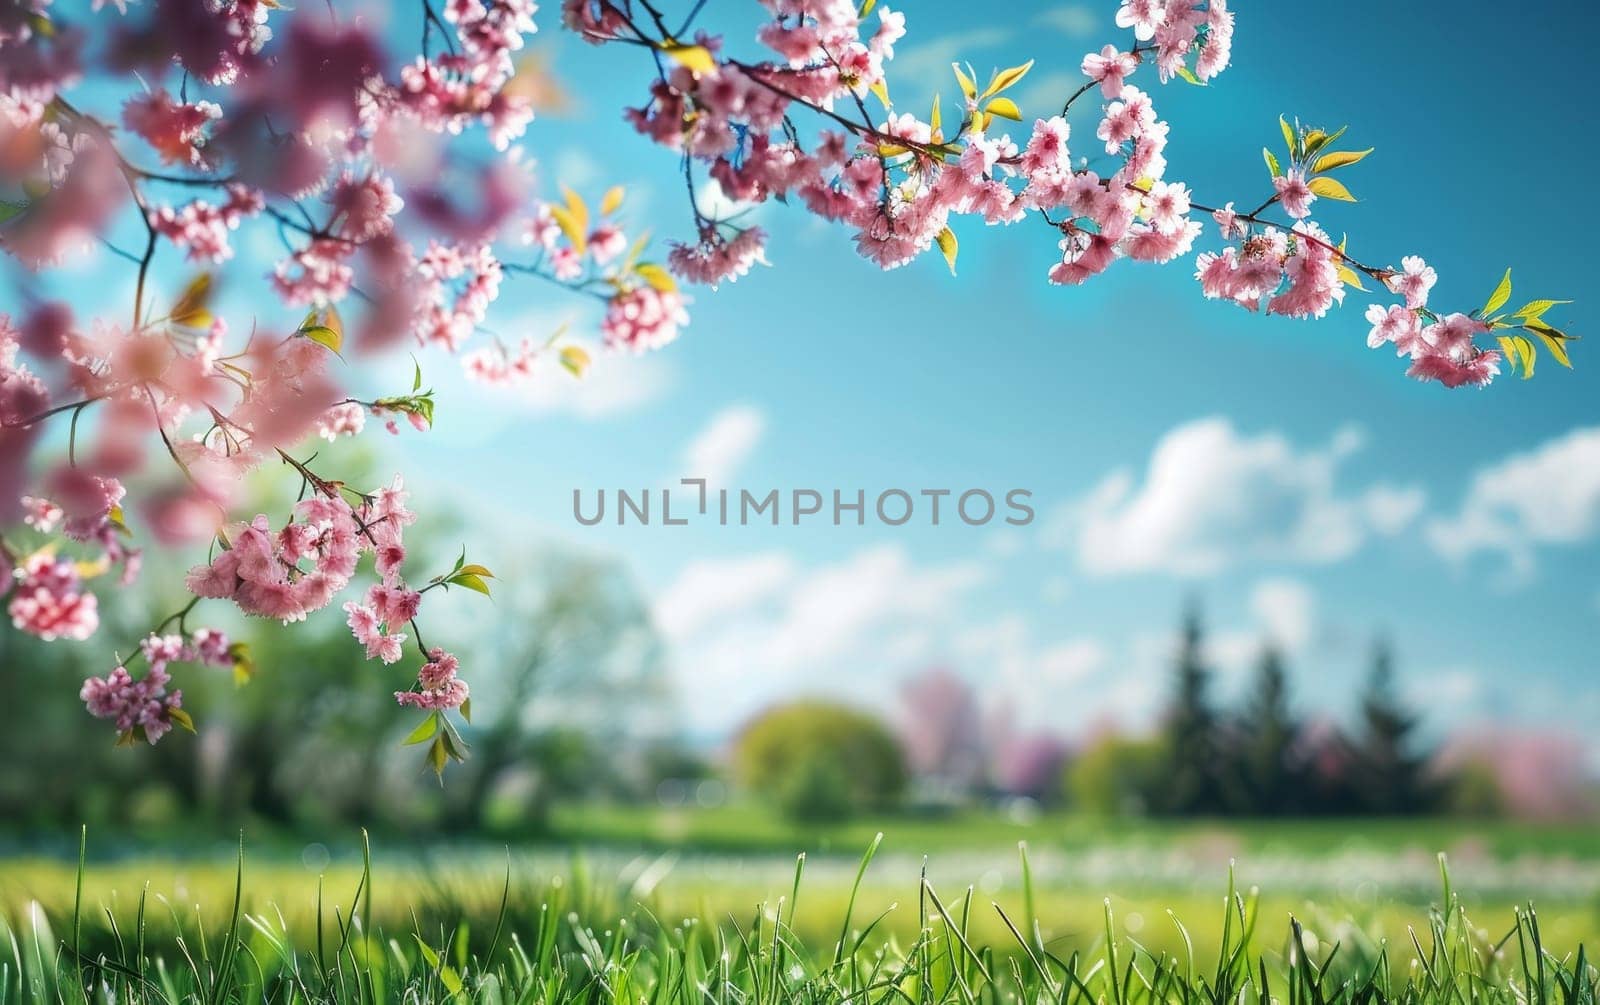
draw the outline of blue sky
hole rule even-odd
[[[958,276],[935,255],[884,275],[855,256],[845,233],[778,205],[755,214],[772,235],[766,268],[718,291],[695,290],[692,325],[675,345],[644,358],[601,358],[588,381],[486,393],[461,379],[444,356],[422,357],[440,399],[438,429],[394,443],[393,457],[422,492],[459,501],[467,485],[498,535],[556,540],[622,557],[653,601],[691,729],[712,738],[777,696],[821,692],[886,705],[907,673],[938,664],[959,670],[1024,724],[1074,732],[1100,721],[1147,724],[1164,694],[1172,631],[1187,596],[1204,600],[1223,697],[1236,693],[1264,636],[1287,647],[1304,711],[1343,715],[1376,632],[1394,638],[1406,686],[1439,725],[1495,719],[1575,731],[1600,712],[1595,646],[1600,632],[1600,428],[1593,356],[1580,342],[1571,373],[1545,358],[1536,378],[1454,393],[1408,381],[1391,353],[1367,351],[1360,299],[1318,324],[1257,317],[1201,299],[1186,262],[1160,267],[1123,263],[1082,289],[1045,284],[1056,243],[1045,227],[962,228]],[[1377,150],[1345,176],[1360,201],[1316,214],[1362,260],[1385,262],[1420,253],[1440,272],[1434,303],[1477,307],[1509,265],[1520,295],[1577,299],[1562,316],[1573,333],[1594,328],[1585,246],[1595,222],[1574,170],[1595,154],[1592,131],[1573,127],[1595,15],[1581,6],[1420,5],[1359,1],[1336,6],[1241,3],[1232,68],[1206,89],[1177,83],[1155,91],[1157,110],[1173,123],[1169,177],[1188,181],[1201,202],[1254,204],[1268,192],[1259,147],[1276,142],[1279,113],[1350,130],[1342,146]],[[707,467],[750,489],[1029,488],[1039,517],[1029,528],[907,527],[578,527],[570,514],[572,490],[661,487]],[[526,140],[544,175],[596,196],[613,182],[628,186],[627,220],[664,238],[689,232],[676,158],[632,136],[618,109],[641,102],[648,71],[632,49],[592,49],[561,33],[547,10],[533,44],[565,79],[574,109],[534,123]],[[951,59],[985,69],[1039,59],[1015,93],[1029,121],[1078,84],[1081,53],[1117,40],[1111,3],[982,5],[916,2],[889,78],[896,98],[924,114],[935,87],[952,100]],[[594,330],[589,306],[510,280],[490,324],[507,335]],[[1093,152],[1093,119],[1075,118],[1074,152]],[[405,381],[411,362],[400,359],[375,384]],[[272,252],[272,240],[241,253],[240,268]]]

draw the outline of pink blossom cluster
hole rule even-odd
[[[264,202],[260,193],[242,186],[228,186],[226,199],[220,206],[203,199],[196,199],[176,208],[165,206],[156,207],[151,214],[151,225],[156,232],[184,250],[189,261],[217,264],[227,261],[233,254],[229,241],[229,232],[238,228],[241,220],[261,212]]]
[[[40,552],[29,557],[15,573],[16,579],[7,610],[14,627],[46,641],[58,639],[85,640],[95,632],[99,625],[98,602],[96,595],[84,590],[74,561]]]
[[[760,227],[751,227],[739,231],[729,240],[714,227],[708,227],[702,234],[700,241],[693,245],[674,244],[667,261],[674,274],[686,280],[716,288],[723,280],[734,281],[748,273],[754,264],[766,264],[764,253],[766,234]]]
[[[234,650],[225,634],[209,628],[198,628],[191,634],[150,634],[140,644],[140,653],[149,667],[140,679],[134,679],[125,665],[116,666],[105,678],[89,677],[82,686],[79,694],[90,714],[97,718],[113,720],[119,733],[130,739],[141,735],[150,744],[155,744],[170,730],[175,721],[193,727],[182,711],[182,691],[165,689],[172,679],[168,668],[171,663],[182,662],[224,668],[234,664]]]
[[[689,321],[685,299],[676,290],[664,289],[649,285],[642,285],[618,293],[610,299],[599,328],[607,347],[638,353],[659,348],[675,340],[680,330]]]
[[[1416,255],[1402,259],[1402,269],[1389,275],[1385,281],[1390,291],[1404,298],[1404,304],[1369,306],[1365,316],[1372,325],[1367,342],[1372,349],[1393,343],[1398,355],[1413,360],[1407,374],[1422,381],[1435,380],[1449,387],[1488,384],[1499,372],[1503,356],[1499,350],[1483,350],[1474,344],[1475,337],[1488,333],[1492,327],[1483,320],[1460,313],[1437,315],[1426,309],[1429,292],[1436,283],[1436,272]]]
[[[123,106],[122,119],[127,128],[136,133],[155,150],[164,164],[205,167],[204,149],[206,127],[223,116],[220,106],[210,101],[188,102],[175,102],[165,90],[155,90],[128,100]]]
[[[182,709],[182,691],[177,689],[166,691],[171,678],[164,664],[152,663],[145,675],[136,681],[124,666],[117,666],[104,678],[89,677],[80,689],[80,696],[92,716],[113,721],[118,731],[131,737],[141,734],[148,743],[154,744],[171,730],[175,713]]]
[[[222,537],[230,543],[207,564],[194,567],[189,573],[185,584],[196,597],[230,600],[246,613],[290,623],[326,606],[352,581],[361,554],[373,553],[379,574],[393,582],[404,559],[403,531],[416,517],[405,505],[407,495],[398,476],[393,484],[351,505],[335,486],[324,484],[294,507],[294,518],[275,531],[266,515],[224,529]]]
[[[469,696],[469,688],[466,682],[457,676],[459,658],[435,646],[427,652],[428,659],[419,670],[416,690],[397,691],[394,696],[400,705],[429,710],[459,709]]]

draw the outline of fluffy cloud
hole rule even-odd
[[[1477,472],[1458,513],[1433,520],[1427,527],[1428,540],[1440,554],[1459,562],[1484,551],[1503,554],[1514,577],[1524,577],[1532,571],[1536,546],[1574,545],[1593,539],[1600,530],[1600,427],[1579,428],[1527,452],[1517,454]]]
[[[766,419],[761,411],[751,406],[735,405],[718,412],[687,446],[683,454],[684,477],[704,478],[711,486],[725,486],[759,443],[766,429]]]
[[[1327,446],[1301,449],[1275,431],[1252,436],[1240,433],[1225,418],[1215,417],[1189,422],[1168,432],[1157,444],[1141,480],[1131,469],[1113,472],[1083,498],[1057,514],[1050,531],[1055,542],[1074,550],[1083,569],[1092,574],[1166,573],[1183,576],[1205,576],[1248,562],[1328,563],[1349,557],[1374,535],[1395,534],[1412,521],[1424,502],[1421,490],[1379,485],[1354,494],[1340,492],[1336,484],[1341,463],[1362,446],[1362,435],[1355,429],[1341,430]]]
[[[1060,4],[1040,13],[1033,18],[1034,24],[1054,29],[1070,37],[1083,37],[1091,35],[1098,29],[1107,29],[1111,27],[1109,20],[1099,17],[1088,6],[1081,4]]]
[[[809,692],[832,693],[859,700],[889,701],[898,670],[933,657],[935,629],[954,618],[967,595],[986,578],[982,567],[969,563],[919,565],[898,545],[867,548],[839,561],[804,570],[786,551],[691,562],[658,596],[654,608],[655,621],[673,645],[674,663],[684,694],[715,695],[715,700],[690,703],[688,710],[696,729],[725,732],[773,699]]]

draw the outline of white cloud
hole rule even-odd
[[[1251,610],[1271,641],[1289,650],[1300,650],[1310,642],[1315,624],[1315,598],[1310,588],[1304,583],[1295,579],[1275,578],[1261,581],[1255,587],[1251,596]]]
[[[1498,552],[1506,557],[1512,575],[1523,578],[1533,570],[1535,546],[1577,545],[1595,537],[1600,528],[1600,427],[1577,428],[1528,452],[1517,454],[1477,472],[1457,515],[1431,520],[1427,530],[1429,540],[1438,553],[1458,562],[1481,552]]]
[[[725,486],[759,443],[766,429],[766,417],[760,410],[746,405],[734,405],[719,411],[687,446],[683,454],[684,477],[704,478],[710,486]]]
[[[1013,38],[1014,32],[1009,28],[990,26],[967,31],[959,35],[939,36],[922,40],[911,46],[899,45],[890,66],[890,78],[902,81],[901,90],[942,90],[956,84],[950,63],[971,61],[980,74],[980,85],[987,80],[986,70],[974,54],[1002,46]]]
[[[1107,476],[1082,499],[1057,513],[1046,529],[1046,541],[1075,551],[1082,567],[1094,575],[1150,572],[1202,577],[1248,561],[1326,563],[1348,558],[1375,534],[1395,534],[1420,508],[1420,490],[1373,487],[1363,495],[1341,494],[1335,485],[1341,463],[1362,446],[1359,429],[1341,429],[1325,447],[1300,449],[1279,433],[1241,434],[1225,418],[1213,417],[1189,422],[1168,432],[1156,445],[1141,482],[1133,471],[1124,469]]]
[[[756,554],[723,560],[698,560],[687,563],[654,607],[656,624],[671,640],[685,640],[720,619],[736,616],[767,602],[793,581],[797,571],[794,560],[784,552]]]
[[[917,565],[901,545],[870,547],[833,563],[804,569],[785,551],[692,562],[656,597],[654,616],[673,645],[673,662],[682,694],[715,696],[712,700],[687,703],[693,727],[710,732],[730,729],[764,705],[779,698],[821,692],[856,700],[888,702],[897,672],[934,656],[936,635],[957,615],[965,597],[986,578],[981,566],[971,563]]]
[[[1084,4],[1069,3],[1054,6],[1033,18],[1033,23],[1042,26],[1052,28],[1070,37],[1081,37],[1091,35],[1098,28],[1110,28],[1109,20],[1103,22]]]

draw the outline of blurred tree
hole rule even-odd
[[[1198,606],[1193,606],[1185,617],[1175,668],[1175,694],[1165,722],[1166,763],[1165,776],[1155,808],[1162,812],[1180,815],[1216,814],[1227,810],[1219,717],[1211,705],[1208,692],[1211,672],[1204,662],[1202,624]]]
[[[1425,813],[1437,808],[1441,793],[1439,787],[1425,777],[1428,755],[1419,750],[1415,733],[1420,720],[1402,705],[1395,689],[1392,651],[1387,641],[1379,640],[1373,647],[1371,671],[1361,699],[1361,729],[1357,740],[1353,770],[1355,789],[1368,812],[1389,815]]]
[[[986,760],[982,712],[974,689],[956,673],[944,668],[931,668],[909,678],[900,688],[899,736],[910,769],[924,795],[940,800],[969,796],[984,784]]]
[[[541,826],[554,799],[578,795],[635,794],[652,787],[650,753],[671,739],[677,721],[665,670],[663,646],[652,624],[649,606],[622,565],[612,560],[549,546],[496,559],[496,604],[518,616],[496,618],[467,649],[472,668],[474,725],[464,734],[473,747],[468,762],[452,769],[443,791],[445,827],[468,830],[480,824],[486,807],[502,792],[519,803],[524,824]]]
[[[1161,806],[1160,794],[1168,761],[1166,744],[1159,738],[1138,738],[1108,733],[1066,767],[1065,786],[1070,803],[1076,809],[1104,816],[1142,815]]]
[[[1287,678],[1281,652],[1275,645],[1268,644],[1261,653],[1253,686],[1235,730],[1235,741],[1238,753],[1241,803],[1237,809],[1256,815],[1281,815],[1304,812],[1306,770],[1297,742],[1300,729],[1290,710]]]
[[[734,764],[738,780],[752,791],[770,795],[784,812],[795,820],[837,819],[856,812],[889,806],[899,799],[907,782],[904,756],[892,733],[872,715],[847,706],[817,701],[802,701],[771,708],[746,726],[735,741]]]

